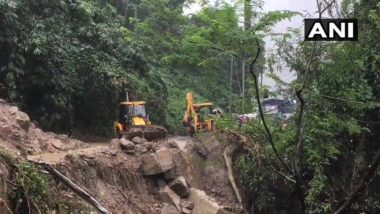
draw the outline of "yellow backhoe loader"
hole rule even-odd
[[[149,115],[146,112],[145,107],[146,101],[126,101],[120,103],[119,118],[117,122],[115,122],[115,131],[119,139],[120,138],[124,137],[128,139],[132,139],[137,136],[142,137],[150,141],[156,140],[163,139],[167,138],[167,134],[168,134],[167,130],[163,127],[155,125],[152,125],[149,119]]]
[[[212,112],[213,103],[209,102],[205,103],[195,103],[195,101],[194,97],[192,93],[187,93],[186,100],[186,110],[183,119],[183,125],[188,128],[187,129],[190,136],[193,136],[195,132],[204,131],[214,131],[215,129],[215,121],[209,116]]]

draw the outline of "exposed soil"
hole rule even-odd
[[[192,154],[196,154],[193,159],[195,163],[198,167],[197,171],[200,172],[201,188],[209,195],[216,199],[219,204],[223,204],[235,213],[238,213],[238,210],[240,210],[240,206],[238,202],[228,179],[228,176],[223,155],[224,150],[227,145],[227,139],[220,135],[216,135],[212,133],[206,133],[197,136],[194,140],[194,145],[191,152]]]

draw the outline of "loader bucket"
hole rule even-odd
[[[125,138],[131,140],[135,137],[140,137],[144,138],[149,141],[155,141],[160,140],[167,139],[168,135],[168,131],[164,128],[160,126],[149,125],[147,126],[135,126],[130,128],[125,134]]]

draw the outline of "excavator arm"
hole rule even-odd
[[[183,120],[184,123],[188,123],[191,118],[192,118],[192,114],[195,112],[194,107],[193,98],[193,94],[191,93],[187,93],[186,98],[186,109]]]

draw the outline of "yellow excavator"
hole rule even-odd
[[[149,115],[146,112],[145,106],[146,102],[144,101],[129,101],[127,95],[127,101],[121,102],[119,110],[119,118],[117,122],[115,122],[115,131],[119,139],[120,138],[124,137],[130,140],[137,136],[142,137],[150,141],[156,140],[163,139],[167,138],[167,134],[168,134],[167,130],[163,127],[155,125],[152,125],[149,119]]]
[[[195,101],[194,97],[192,93],[187,93],[186,98],[186,110],[183,119],[183,125],[188,128],[187,129],[188,133],[192,136],[193,136],[195,132],[204,131],[214,131],[215,129],[215,123],[214,119],[210,118],[209,115],[212,111],[213,103],[209,102],[205,103],[195,103]],[[204,110],[208,111],[206,115],[204,111]]]

